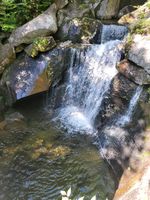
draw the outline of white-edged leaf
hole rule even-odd
[[[62,200],[69,200],[68,197],[62,197]]]
[[[63,196],[67,196],[66,192],[64,191],[60,191],[61,195]]]
[[[91,200],[96,200],[96,196],[93,196]]]
[[[71,187],[70,187],[67,192],[67,197],[70,197],[71,195]]]
[[[77,199],[79,200],[84,200],[84,196],[79,198]]]

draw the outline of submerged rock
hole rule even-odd
[[[150,74],[149,74],[142,68],[127,60],[124,60],[120,62],[117,67],[118,71],[126,77],[138,84],[141,85],[143,85],[150,84]]]
[[[47,36],[53,34],[57,31],[57,26],[56,13],[57,9],[55,4],[52,4],[44,13],[38,16],[32,20],[28,22],[22,26],[16,29],[10,36],[9,41],[13,46],[17,46],[24,43],[27,44],[29,44],[33,42],[33,41],[36,37]]]

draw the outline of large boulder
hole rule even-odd
[[[74,43],[92,43],[96,44],[105,43],[111,40],[122,40],[128,32],[128,30],[126,26],[124,26],[116,24],[111,24],[103,23],[99,20],[94,19],[85,17],[81,19],[79,18],[75,18],[66,22],[63,23],[59,28],[55,36],[57,40],[63,41],[70,40]]]
[[[57,15],[58,21],[58,26],[61,26],[62,24],[62,23],[66,22],[75,18],[81,18],[85,17],[101,19],[110,19],[115,18],[118,14],[120,0],[98,0],[100,1],[92,0],[73,0],[75,1],[70,1],[66,8],[62,9],[59,10]]]
[[[138,22],[142,22],[142,24],[144,19],[148,19],[150,14],[149,2],[148,4],[148,2],[143,5],[139,7],[134,11],[122,16],[119,20],[119,23],[122,24],[127,24],[131,25],[131,27],[135,26]],[[145,2],[143,1],[142,1],[140,3],[144,2],[143,3]],[[139,0],[138,2],[139,4]]]
[[[125,59],[126,60],[121,61],[117,66],[118,71],[126,77],[131,80],[140,85],[143,85],[150,84],[150,74],[149,74],[142,68],[129,61]]]
[[[99,20],[95,20],[90,18],[81,18],[83,19],[77,18],[75,18],[73,19],[63,23],[59,28],[57,33],[55,37],[61,41],[71,40],[74,43],[87,43],[94,42],[94,40],[97,35],[101,35],[102,24]]]
[[[11,63],[16,57],[16,55],[13,47],[8,43],[9,44],[1,45],[0,46],[0,75],[2,74],[5,69],[5,67]]]
[[[69,48],[70,42],[69,45],[67,44],[62,45],[62,44],[50,51],[46,53],[41,54],[40,56],[35,59],[32,58],[28,56],[24,53],[20,54],[13,64],[9,66],[3,75],[0,83],[0,87],[3,88],[4,94],[7,98],[5,99],[9,100],[9,104],[10,104],[16,101],[25,97],[45,91],[47,91],[52,83],[55,84],[59,81],[61,80],[63,71],[66,69],[67,65],[65,61],[67,58],[67,53]]]
[[[129,166],[124,172],[122,176],[117,190],[113,200],[149,200],[150,194],[150,161],[149,157],[150,151],[150,130],[147,130],[143,135],[145,138],[144,142],[140,137],[136,137],[134,148],[131,155],[130,156],[129,162]]]
[[[32,20],[28,22],[22,26],[16,29],[10,36],[9,41],[13,46],[17,46],[24,43],[27,44],[29,44],[37,37],[52,35],[52,34],[56,33],[57,29],[57,25],[56,14],[57,9],[56,4],[52,4],[44,13],[38,16]]]
[[[129,60],[130,60],[139,66],[141,66],[146,72],[150,74],[150,55],[149,57],[150,53],[150,40],[149,36],[135,35],[133,39],[133,41],[128,52],[128,56],[127,56]]]
[[[121,0],[103,0],[105,1],[101,1],[101,2],[96,9],[96,17],[99,19],[111,19],[117,17],[119,9],[120,1]]]
[[[57,14],[58,27],[59,27],[63,24],[75,18],[91,17],[94,16],[89,5],[84,2],[80,3],[82,2],[77,2],[77,0],[73,1],[71,1],[67,7],[63,9],[60,9]]]

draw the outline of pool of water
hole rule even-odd
[[[112,199],[116,186],[116,179],[108,164],[100,157],[99,151],[93,143],[92,139],[87,135],[82,135],[78,134],[74,135],[69,135],[53,127],[50,123],[49,113],[45,109],[45,97],[41,97],[35,98],[27,100],[16,105],[8,113],[5,121],[1,123],[0,132],[0,200],[57,200],[61,199],[60,190],[66,190],[72,187],[72,199],[75,199],[79,196],[85,196],[86,200],[91,199],[92,196],[96,194],[98,200]],[[18,112],[24,116],[24,118],[15,119],[13,112]]]

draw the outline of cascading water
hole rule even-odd
[[[120,60],[121,54],[119,49],[120,41],[116,40],[99,45],[90,45],[86,50],[82,51],[77,50],[72,48],[72,56],[70,66],[68,73],[68,78],[66,90],[65,92],[63,106],[58,111],[58,116],[53,120],[59,120],[61,125],[65,128],[70,132],[84,132],[91,133],[95,132],[93,124],[96,117],[100,109],[101,104],[106,93],[109,90],[111,82],[113,78],[117,73],[116,67],[116,63]]]
[[[123,40],[123,39],[125,35],[125,33],[126,35],[128,31],[127,27],[121,25],[117,25],[114,24],[110,25],[103,25],[102,28],[101,39],[101,43],[105,43],[112,40]]]
[[[133,113],[138,101],[140,96],[143,89],[141,86],[138,86],[130,101],[128,108],[124,115],[123,115],[117,120],[116,125],[121,126],[123,126],[129,123],[131,120]]]

